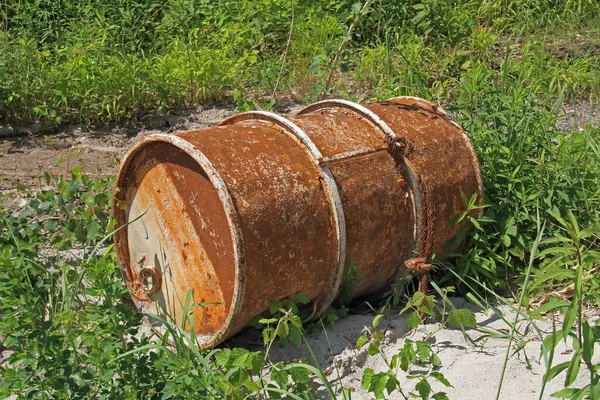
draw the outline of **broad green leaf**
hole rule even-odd
[[[431,363],[434,367],[438,367],[442,364],[440,359],[436,353],[432,353],[431,358]]]
[[[416,359],[416,354],[413,347],[413,341],[409,339],[406,339],[403,347],[400,352],[401,356],[400,359],[400,368],[405,372],[407,372],[409,367]]]
[[[289,321],[293,324],[292,325],[299,329],[302,328],[302,322],[301,318],[297,315],[292,315],[289,317]]]
[[[82,168],[82,164],[79,164],[73,168],[72,173],[72,179],[77,179],[80,175],[81,170]]]
[[[579,399],[580,399],[585,395],[586,389],[587,388],[578,389],[570,388],[566,388],[552,394],[551,395],[552,397],[563,398],[568,398],[572,400]]]
[[[517,234],[517,228],[514,217],[510,217],[507,221],[505,226],[505,230],[506,234],[512,236],[516,236]]]
[[[289,336],[289,328],[288,321],[281,321],[276,329],[277,329],[275,334],[281,337],[286,338]]]
[[[272,303],[271,303],[269,307],[269,311],[271,315],[274,315],[281,309],[282,305],[280,301],[276,301]]]
[[[373,356],[379,353],[379,348],[380,350],[379,343],[375,341],[373,341],[369,343],[368,350],[369,355]]]
[[[359,337],[356,344],[356,347],[359,351],[367,341],[368,340],[366,336],[363,335]]]
[[[572,357],[568,367],[565,379],[565,387],[571,386],[577,377],[580,368],[582,353],[581,349],[577,349]]]
[[[426,379],[422,379],[416,384],[415,388],[418,392],[422,399],[428,399],[431,392],[431,387],[429,383]]]
[[[302,292],[297,292],[294,296],[294,300],[299,303],[302,304],[307,304],[311,301],[310,300],[307,295]]]
[[[586,227],[586,228],[580,231],[580,237],[582,238],[586,238],[590,236],[595,235],[600,236],[600,228],[592,226],[588,227]]]
[[[362,387],[366,390],[368,390],[372,379],[375,374],[373,369],[369,368],[367,368],[364,372],[362,378]]]
[[[582,347],[583,351],[582,356],[583,360],[584,360],[590,364],[592,364],[592,360],[594,352],[595,339],[594,332],[588,321],[587,320],[582,322],[583,345]]]
[[[429,358],[431,354],[431,349],[429,343],[425,341],[417,341],[415,342],[417,350],[418,358],[418,359],[422,361],[427,361]]]
[[[101,226],[94,220],[92,219],[87,222],[85,226],[85,229],[87,233],[87,238],[89,239],[93,239],[97,237],[101,234],[102,230]]]
[[[379,324],[380,321],[383,316],[382,314],[377,314],[379,315],[376,315],[372,322],[373,329],[374,328],[376,328]]]
[[[580,237],[580,228],[576,218],[575,217],[571,210],[570,209],[567,213],[568,218],[570,223],[570,225],[573,229],[575,233],[575,235],[574,236],[578,238]]]
[[[481,231],[483,231],[483,229],[479,222],[476,218],[470,217],[468,217],[470,223],[477,229]]]
[[[87,233],[84,227],[84,221],[79,221],[76,226],[74,232],[78,241],[82,243],[86,243],[87,239]]]
[[[530,317],[538,319],[542,319],[543,318],[541,314],[547,312],[557,309],[563,308],[571,304],[570,303],[556,297],[551,296],[545,304],[534,310],[529,313]]]
[[[310,377],[309,379],[310,374],[309,370],[308,370],[304,368],[292,368],[290,371],[292,379],[295,383],[306,383],[310,381]]]
[[[51,233],[57,232],[59,227],[58,220],[54,219],[49,219],[47,220],[46,220],[43,226],[45,230]]]
[[[416,328],[422,323],[421,319],[418,315],[418,313],[413,311],[408,315],[407,320],[407,325],[409,330],[412,330]]]
[[[396,378],[390,371],[388,374],[386,385],[386,388],[388,395],[391,395],[400,385],[399,381]]]
[[[573,303],[567,310],[564,317],[562,329],[562,335],[565,341],[572,329],[576,320],[577,314],[577,304]]]
[[[447,320],[449,324],[457,328],[466,327],[476,328],[476,317],[474,312],[470,310],[466,309],[454,309],[449,312]]]
[[[575,254],[576,250],[572,247],[568,246],[570,247],[554,247],[542,250],[538,255],[540,259],[544,258],[548,255],[571,255]]]
[[[556,365],[550,369],[544,379],[547,382],[552,380],[553,379],[562,372],[569,367],[569,361]]]
[[[288,371],[277,368],[272,368],[271,371],[270,376],[273,381],[277,383],[280,388],[286,388],[288,385]]]
[[[217,365],[223,366],[227,365],[231,352],[231,350],[227,349],[221,349],[214,355]]]
[[[252,358],[251,363],[251,370],[254,375],[259,375],[259,374],[263,369],[265,365],[266,361],[263,357],[260,352],[256,352]]]
[[[262,330],[263,341],[264,345],[267,345],[270,341],[274,339],[275,330],[273,327],[269,327]]]
[[[167,383],[164,388],[163,394],[161,398],[161,400],[165,400],[170,398],[174,396],[176,393],[177,389],[177,385],[173,382],[167,382]]]
[[[529,285],[529,290],[532,291],[533,289],[543,285],[544,284],[549,281],[556,280],[563,280],[571,278],[574,276],[574,271],[567,269],[555,269],[557,270],[547,272],[541,271],[535,274],[535,279],[533,283]]]
[[[453,387],[451,383],[447,380],[443,374],[437,371],[431,371],[429,375],[437,380],[447,387]]]
[[[292,343],[298,347],[300,347],[300,346],[302,342],[302,334],[301,329],[295,326],[291,326],[293,327],[290,327],[289,338]]]
[[[411,300],[410,301],[411,306],[416,307],[420,306],[423,302],[425,299],[425,295],[423,292],[419,291],[415,292]]]

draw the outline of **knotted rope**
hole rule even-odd
[[[433,225],[434,219],[435,206],[433,201],[431,201],[431,190],[420,175],[418,178],[418,189],[420,198],[421,212],[420,219],[419,256],[405,261],[404,264],[408,270],[415,272],[420,277],[419,286],[419,290],[426,296],[428,293],[428,275],[432,268],[431,259],[433,247],[434,229]],[[390,145],[390,152],[398,164],[403,164],[405,168],[410,168],[406,157],[414,150],[414,142],[403,138],[396,138]]]

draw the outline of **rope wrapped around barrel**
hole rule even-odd
[[[404,264],[408,270],[416,273],[419,277],[419,290],[427,297],[429,283],[428,276],[432,268],[431,260],[433,247],[433,226],[435,207],[434,203],[430,197],[430,189],[420,175],[418,177],[418,189],[420,197],[421,211],[420,221],[419,256],[405,261]],[[390,143],[390,152],[398,164],[401,164],[408,169],[406,157],[414,150],[414,142],[403,138],[397,138]],[[423,318],[422,312],[418,314]]]

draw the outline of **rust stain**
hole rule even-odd
[[[195,319],[204,323],[196,325],[196,331],[202,335],[218,328],[224,321],[227,314],[227,304],[223,295],[232,290],[226,285],[221,285],[215,270],[214,262],[210,258],[193,222],[197,215],[189,212],[185,204],[185,199],[189,199],[189,194],[174,177],[183,168],[181,164],[175,165],[168,162],[157,163],[151,151],[146,159],[151,165],[148,171],[138,178],[140,183],[131,202],[135,205],[139,201],[139,210],[148,209],[147,213],[142,217],[141,222],[145,222],[149,237],[147,241],[139,236],[129,238],[129,242],[135,244],[138,250],[143,250],[152,255],[151,259],[164,277],[165,286],[156,296],[155,301],[160,304],[160,308],[175,316],[178,323],[182,321],[186,296],[189,290],[193,291],[195,303],[202,295],[211,298],[211,302],[220,303],[206,307],[194,307],[193,312]],[[189,253],[188,261],[183,257],[182,242],[191,241],[196,243],[194,251]],[[167,196],[155,196],[157,186],[171,187],[171,194]],[[154,152],[165,151],[164,146],[156,146]],[[134,232],[137,227],[133,227],[129,232]],[[182,165],[187,161],[183,156]]]
[[[346,261],[354,263],[360,274],[360,279],[354,289],[354,295],[358,296],[382,289],[392,281],[402,267],[402,260],[410,255],[414,241],[414,220],[412,198],[407,190],[402,173],[388,153],[385,136],[364,118],[352,111],[338,107],[332,107],[290,118],[305,130],[306,134],[316,143],[323,154],[333,158],[340,153],[348,155],[328,163],[333,173],[340,192],[347,228],[347,238]],[[354,155],[353,152],[366,147],[380,151]],[[329,121],[345,121],[341,127],[339,123],[323,122],[324,117]]]
[[[248,320],[267,309],[273,300],[289,297],[299,291],[303,292],[311,299],[317,299],[322,293],[331,271],[335,249],[334,227],[318,174],[318,169],[306,156],[302,148],[298,145],[276,125],[261,121],[246,121],[229,126],[221,127],[214,133],[208,130],[181,135],[207,155],[217,167],[227,183],[241,218],[241,226],[246,248],[246,271],[245,300],[240,319],[235,322],[236,330],[242,328]],[[238,145],[223,149],[223,137],[234,137]],[[299,279],[300,275],[310,279]]]
[[[483,190],[478,162],[468,140],[458,125],[438,106],[425,100],[409,97],[402,97],[366,106],[388,124],[391,129],[408,144],[405,156],[414,168],[416,175],[431,191],[428,201],[435,205],[435,209],[432,223],[433,237],[433,247],[432,252],[439,256],[447,252],[443,245],[459,231],[460,225],[448,227],[448,222],[463,211],[465,206],[460,195],[461,190],[468,198],[476,192],[480,202],[483,198]]]

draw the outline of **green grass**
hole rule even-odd
[[[417,311],[430,312],[443,322],[464,326],[469,317],[446,301],[453,288],[472,301],[490,308],[487,298],[513,305],[519,320],[540,318],[543,311],[562,312],[562,325],[546,337],[539,332],[547,374],[540,378],[540,390],[561,371],[568,371],[562,395],[569,398],[595,398],[600,390],[598,366],[592,364],[593,346],[600,341],[600,327],[591,325],[581,313],[583,305],[600,307],[600,128],[588,126],[577,132],[560,132],[555,125],[563,104],[597,103],[600,87],[600,52],[595,48],[600,27],[600,5],[591,1],[374,1],[368,9],[349,1],[308,2],[296,0],[293,33],[278,95],[295,91],[310,101],[332,94],[356,100],[377,100],[399,95],[416,95],[440,102],[455,115],[476,147],[485,182],[484,216],[470,219],[475,228],[455,238],[466,243],[464,251],[437,265],[433,280],[437,294],[419,311],[422,297],[407,298],[406,278],[381,304],[412,308],[411,327],[420,322]],[[26,194],[30,205],[19,212],[0,210],[0,344],[12,350],[8,366],[0,367],[0,397],[15,393],[30,398],[219,398],[271,397],[314,398],[312,379],[325,380],[322,369],[306,362],[270,365],[268,353],[274,341],[304,343],[304,328],[291,303],[274,303],[274,318],[263,319],[266,353],[239,349],[195,350],[193,337],[170,321],[164,321],[175,348],[138,334],[142,317],[132,307],[109,240],[102,253],[66,257],[97,245],[115,226],[109,215],[113,179],[90,179],[77,166],[70,177],[42,176],[54,189]],[[272,105],[271,94],[280,70],[290,26],[292,1],[277,0],[212,2],[199,0],[139,1],[4,1],[0,7],[0,122],[13,124],[116,123],[209,102],[235,99],[242,109],[262,103]],[[390,362],[388,372],[363,376],[363,386],[377,397],[408,392],[401,388],[395,372],[408,366]],[[424,343],[408,343],[396,359],[432,366],[437,358]],[[552,364],[554,347],[561,340],[569,340],[575,350],[568,364]],[[376,319],[360,343],[378,353],[382,338]],[[427,378],[443,382],[443,376],[429,373],[415,378],[421,383],[414,395],[429,398]],[[589,371],[590,386],[570,388],[579,369]],[[350,399],[351,391],[325,384],[328,394]],[[506,321],[514,330],[502,337],[520,338],[515,321]],[[348,38],[349,25],[359,20]],[[351,292],[352,278],[345,291]]]
[[[49,124],[68,122],[107,124],[160,112],[168,112],[205,102],[234,98],[241,105],[249,98],[268,100],[280,70],[291,20],[291,0],[229,1],[217,3],[203,0],[85,1],[5,1],[0,8],[0,122],[24,124],[40,121]],[[531,85],[548,84],[547,95],[597,94],[600,87],[598,54],[563,60],[557,59],[544,48],[544,39],[561,34],[583,33],[591,36],[599,31],[600,6],[591,1],[500,2],[458,1],[453,4],[436,0],[420,0],[400,3],[382,0],[361,11],[360,2],[294,2],[295,19],[280,91],[297,91],[317,97],[334,89],[341,93],[360,84],[367,97],[407,93],[451,100],[464,75],[482,64],[492,68],[501,62],[506,46],[518,36],[521,46],[512,54],[520,65],[514,67],[532,75]],[[360,12],[360,21],[349,37],[345,37],[349,27]],[[331,68],[338,79],[331,82],[332,88],[324,87]],[[335,66],[330,62],[343,41],[345,45]]]

